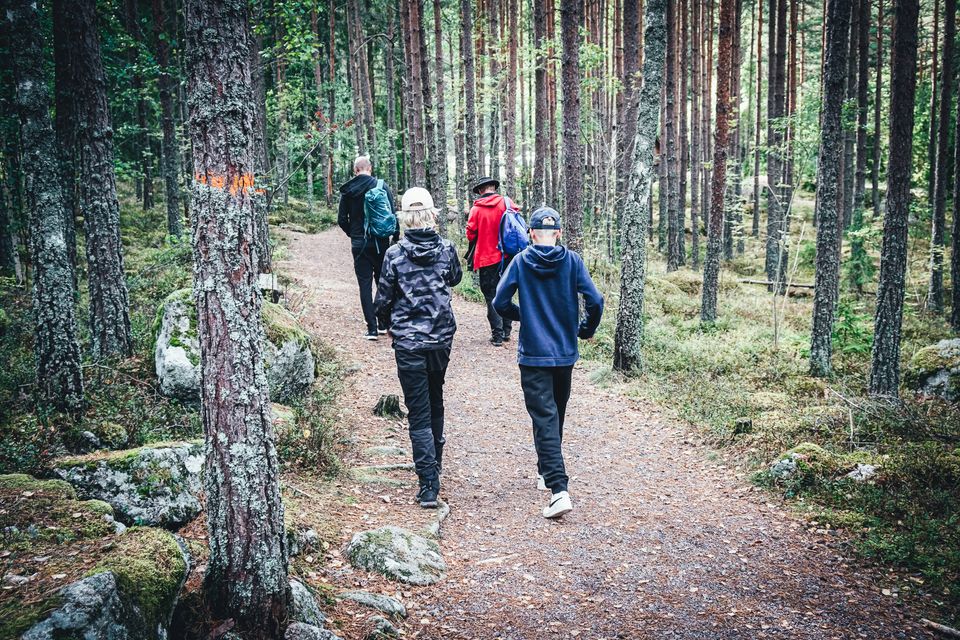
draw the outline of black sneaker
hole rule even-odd
[[[438,508],[438,483],[432,483],[429,485],[422,487],[419,494],[418,494],[420,506],[426,509]]]
[[[503,345],[503,338],[499,336],[494,336],[490,339],[490,343],[494,346],[497,347],[502,347]]]
[[[379,336],[377,331],[368,332],[364,335],[365,340],[375,341],[379,339]]]
[[[508,331],[508,333],[505,333],[502,340],[504,343],[512,341],[511,340],[511,335]]]

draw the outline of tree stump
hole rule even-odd
[[[406,416],[405,412],[401,409],[400,405],[399,396],[392,394],[386,394],[381,396],[373,410],[374,414],[380,417],[401,419]]]

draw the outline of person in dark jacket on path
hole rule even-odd
[[[338,226],[350,237],[355,272],[359,287],[361,307],[366,325],[365,339],[378,340],[378,333],[383,333],[384,327],[378,327],[373,302],[373,286],[379,282],[384,256],[389,246],[395,242],[399,235],[399,228],[396,229],[392,238],[382,238],[372,237],[366,232],[365,215],[365,194],[377,185],[378,179],[372,176],[372,165],[369,156],[358,156],[354,162],[354,177],[349,181],[340,187],[341,196],[338,209]],[[393,203],[393,195],[387,185],[386,190],[390,202]]]
[[[461,281],[462,271],[455,247],[436,233],[436,212],[430,192],[421,188],[412,188],[403,194],[401,211],[398,215],[404,238],[387,250],[376,299],[376,314],[392,338],[399,378],[408,412],[409,428],[414,463],[419,482],[417,500],[423,508],[437,508],[444,443],[444,418],[443,387],[453,339],[457,327],[451,304],[451,288]]]
[[[498,347],[510,340],[512,328],[512,320],[503,318],[493,309],[492,302],[503,270],[507,266],[499,247],[501,219],[506,211],[506,198],[498,193],[499,181],[494,178],[483,177],[472,188],[473,192],[479,196],[471,208],[466,227],[466,238],[471,243],[476,243],[473,259],[473,268],[478,272],[479,284],[487,305],[487,316],[491,331],[491,343]]]
[[[534,442],[538,460],[538,487],[552,491],[551,503],[542,511],[545,518],[558,518],[573,509],[568,490],[568,481],[561,449],[566,408],[571,392],[572,369],[579,356],[577,339],[592,339],[603,313],[604,300],[592,281],[582,259],[577,253],[557,244],[561,235],[561,219],[556,210],[542,206],[532,214],[530,224],[532,244],[515,258],[502,277],[492,304],[501,315],[521,322],[518,345],[518,360],[525,403],[533,424]],[[585,318],[580,318],[579,298],[582,294],[584,300]],[[519,291],[519,306],[512,302],[513,295]]]

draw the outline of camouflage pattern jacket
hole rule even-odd
[[[450,346],[457,328],[451,304],[451,288],[461,281],[462,271],[455,247],[431,229],[414,229],[406,231],[400,242],[389,248],[385,255],[375,303],[378,318],[389,330],[393,337],[393,348],[418,351],[446,348]]]

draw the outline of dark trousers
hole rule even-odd
[[[487,306],[487,317],[490,327],[492,336],[502,338],[510,335],[512,328],[512,321],[501,317],[496,311],[492,304],[501,275],[501,264],[496,264],[482,267],[478,270],[479,284]]]
[[[572,366],[558,367],[535,367],[520,365],[521,381],[526,407],[533,423],[534,442],[538,460],[538,473],[544,477],[545,484],[555,493],[567,490],[568,477],[566,473],[561,448],[566,407],[571,393]]]
[[[361,306],[368,332],[375,333],[378,329],[374,306],[373,289],[379,281],[381,273],[384,255],[389,244],[386,239],[375,240],[371,238],[367,240],[361,239],[352,239],[352,250],[354,261],[354,268],[359,287]]]
[[[396,349],[395,354],[400,382],[408,412],[409,430],[415,467],[422,485],[436,479],[438,467],[442,462],[444,442],[444,419],[443,386],[451,348],[442,349],[419,351]]]

